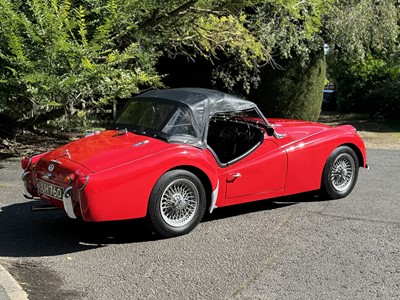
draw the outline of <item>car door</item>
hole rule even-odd
[[[285,184],[287,169],[287,155],[285,151],[281,149],[275,141],[275,137],[269,136],[265,134],[263,143],[252,153],[243,159],[225,168],[224,172],[221,179],[225,180],[226,184],[225,197],[226,201],[226,205],[234,204],[275,197],[282,196]]]

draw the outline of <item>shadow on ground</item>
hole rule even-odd
[[[32,205],[43,204],[39,201],[30,201],[32,202],[9,205],[1,208],[0,215],[0,256],[9,257],[35,257],[59,255],[88,250],[113,244],[148,242],[154,241],[159,239],[148,227],[145,219],[95,223],[87,223],[80,220],[69,219],[62,210],[41,212],[31,212]],[[316,201],[312,196],[274,199],[274,201],[261,201],[224,208],[217,209],[211,214],[204,215],[203,222],[209,222],[265,210],[274,210],[305,201]]]

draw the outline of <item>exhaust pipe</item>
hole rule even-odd
[[[57,210],[61,210],[61,208],[58,208],[58,207],[46,204],[42,205],[36,205],[31,207],[31,209],[33,212],[44,211]]]

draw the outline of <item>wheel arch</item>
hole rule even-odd
[[[208,175],[202,170],[194,166],[186,165],[179,165],[181,166],[176,166],[168,170],[167,172],[169,171],[181,169],[179,170],[185,170],[192,173],[198,177],[202,183],[205,190],[206,196],[206,207],[210,207],[211,205],[211,199],[213,191],[211,181]]]
[[[347,143],[340,145],[337,147],[336,148],[343,146],[346,146],[352,149],[356,154],[359,161],[359,166],[361,167],[365,165],[364,157],[360,149],[357,145],[350,143]]]

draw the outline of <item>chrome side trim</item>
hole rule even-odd
[[[212,213],[212,212],[216,207],[217,209],[216,202],[218,196],[219,188],[219,182],[218,180],[216,189],[212,192],[211,199],[211,204],[209,210],[210,213]]]
[[[60,161],[53,159],[51,160],[50,161],[50,162],[55,164],[60,165],[62,164]]]
[[[72,191],[72,187],[68,187],[64,192],[62,199],[64,207],[64,209],[69,217],[75,219],[77,218],[74,212],[74,207],[73,207],[71,191]]]
[[[80,189],[78,190],[82,191],[86,186],[90,178],[90,175],[88,175],[87,174],[86,179],[84,183]]]
[[[261,142],[259,142],[255,145],[249,150],[243,154],[236,158],[235,158],[232,160],[226,163],[226,165],[230,165],[237,162],[238,161],[244,158],[254,151],[257,148],[261,145]]]
[[[132,147],[136,147],[147,144],[148,142],[149,144],[149,140],[145,140],[140,142],[139,142],[132,145]]]

